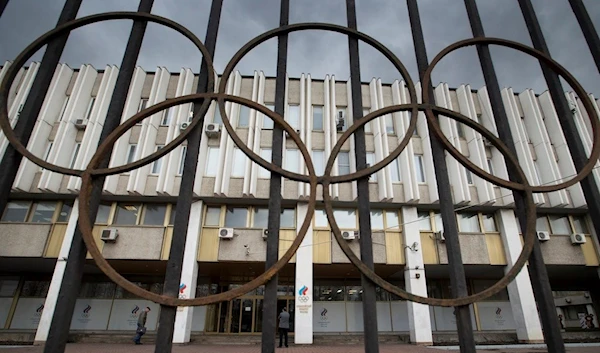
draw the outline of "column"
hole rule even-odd
[[[313,247],[313,242],[312,225],[311,225],[296,254],[295,294],[295,326],[294,344],[313,344]],[[297,230],[300,229],[308,210],[308,204],[298,204],[297,211]]]
[[[419,226],[417,210],[416,207],[402,207],[402,215],[404,244],[409,245],[415,242],[419,244],[418,251],[413,251],[405,248],[406,265],[404,274],[406,290],[411,293],[422,296],[427,296],[427,288],[423,260]],[[432,335],[430,315],[428,306],[423,304],[407,301],[410,336],[411,343],[422,345],[431,345],[433,341]]]
[[[44,305],[44,307],[36,333],[34,341],[35,346],[43,344],[47,341],[49,331],[57,300],[64,276],[66,266],[66,262],[71,246],[74,233],[77,226],[78,215],[78,199],[76,199],[73,206],[69,219],[59,254]]]
[[[194,298],[196,294],[196,289],[198,273],[198,263],[197,259],[199,243],[201,234],[200,233],[203,220],[203,202],[199,201],[191,204],[190,214],[187,232],[182,269],[180,291],[179,298]],[[189,343],[191,332],[194,307],[179,307],[176,314],[173,338],[173,343],[180,344]]]
[[[526,265],[512,282],[508,286],[508,290],[511,307],[516,327],[517,334],[519,342],[530,343],[543,343],[544,339],[532,287]],[[513,210],[507,209],[498,211],[498,219],[507,261],[507,266],[512,266],[518,257],[522,248],[517,221]]]

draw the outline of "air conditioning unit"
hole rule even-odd
[[[268,236],[268,229],[264,228],[266,229],[262,229],[262,236],[263,240],[267,240]]]
[[[345,123],[344,115],[342,111],[341,110],[338,114],[336,121],[336,127],[337,131],[343,131],[343,130]]]
[[[188,122],[184,122],[180,124],[180,130],[182,131],[188,128],[189,127],[189,123]]]
[[[234,235],[234,233],[233,228],[220,228],[219,231],[219,238],[228,239],[232,239]]]
[[[445,237],[443,231],[438,231],[434,233],[434,238],[440,242],[445,242]]]
[[[101,236],[101,240],[105,242],[115,242],[118,236],[118,230],[116,229],[106,229],[102,231]]]
[[[572,244],[582,244],[586,243],[586,238],[584,234],[578,233],[573,233],[575,234],[571,234],[571,240]]]
[[[484,146],[487,147],[492,147],[494,146],[492,142],[486,138],[484,137],[482,138]]]
[[[286,133],[286,137],[290,138],[288,137],[290,137],[290,133],[288,131],[284,132]],[[296,129],[295,132],[296,130],[296,134],[300,135],[300,129]]]
[[[87,120],[85,119],[76,119],[74,123],[75,127],[79,130],[83,130],[86,128],[87,124]]]
[[[548,241],[550,238],[550,233],[547,231],[537,231],[536,233],[539,240],[540,241]]]
[[[220,125],[216,123],[210,123],[205,126],[205,132],[208,137],[218,137],[219,135],[220,129]]]
[[[346,240],[352,240],[356,239],[356,235],[355,231],[351,230],[341,230],[342,238]]]

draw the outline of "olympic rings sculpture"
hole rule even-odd
[[[215,92],[214,68],[209,52],[201,41],[184,26],[163,17],[141,12],[110,12],[80,18],[61,25],[39,37],[18,55],[0,84],[0,126],[12,146],[22,155],[40,167],[66,175],[77,176],[82,179],[78,223],[88,250],[99,268],[113,281],[131,293],[159,304],[169,306],[190,306],[207,305],[233,299],[249,292],[266,283],[285,266],[297,251],[308,230],[315,210],[317,186],[322,185],[325,210],[334,235],[343,252],[362,274],[387,291],[407,300],[434,306],[463,306],[485,299],[504,289],[522,269],[531,254],[535,240],[536,207],[533,201],[533,194],[557,191],[579,182],[589,175],[600,155],[600,132],[598,128],[598,117],[590,99],[581,85],[565,68],[543,53],[520,43],[491,37],[481,37],[459,41],[443,49],[432,61],[425,73],[422,84],[426,89],[431,83],[431,74],[438,62],[454,50],[473,45],[498,45],[514,49],[535,57],[559,74],[570,85],[581,100],[590,120],[594,143],[585,167],[574,178],[558,184],[543,186],[531,186],[516,157],[502,141],[486,128],[460,113],[436,106],[432,103],[427,89],[422,90],[422,104],[417,103],[417,94],[414,83],[403,64],[389,49],[373,38],[361,32],[342,26],[320,23],[301,23],[280,27],[261,34],[244,45],[233,57],[225,68],[217,92]],[[251,160],[269,171],[298,182],[310,183],[308,211],[296,238],[283,256],[271,267],[250,282],[229,291],[204,297],[186,299],[156,294],[137,286],[118,273],[102,255],[93,238],[89,207],[93,181],[98,178],[134,170],[156,161],[178,146],[192,133],[202,128],[199,123],[213,100],[217,101],[225,129],[237,147]],[[358,258],[343,239],[333,214],[332,201],[328,186],[332,184],[355,181],[377,172],[397,158],[408,144],[416,126],[419,112],[424,112],[430,129],[446,150],[466,168],[487,181],[504,188],[519,192],[524,196],[527,219],[523,249],[516,262],[500,280],[486,290],[464,297],[449,299],[428,298],[412,294],[384,280]],[[8,119],[8,100],[9,90],[19,70],[34,53],[54,38],[86,25],[103,21],[124,19],[149,21],[174,29],[190,40],[201,52],[208,71],[208,92],[192,94],[162,101],[137,113],[123,123],[101,142],[85,170],[76,170],[49,163],[34,155],[19,141]],[[405,81],[411,103],[384,107],[356,120],[342,135],[333,148],[322,176],[317,176],[308,149],[293,128],[277,113],[256,102],[225,93],[227,82],[238,62],[254,48],[267,40],[281,35],[303,30],[320,30],[334,32],[355,38],[369,44],[390,60]],[[99,167],[104,156],[111,153],[114,143],[129,129],[142,120],[170,107],[193,102],[203,102],[188,128],[161,149],[139,160],[120,166],[105,168]],[[225,102],[240,104],[264,114],[285,130],[300,150],[308,170],[308,175],[288,171],[265,160],[250,149],[235,133],[225,109]],[[372,120],[385,115],[402,111],[411,112],[410,123],[401,142],[390,154],[374,165],[350,174],[331,176],[333,164],[342,146],[354,132]],[[481,169],[458,151],[445,137],[437,120],[437,115],[448,117],[468,126],[487,138],[501,152],[505,159],[517,172],[517,181],[501,179]]]

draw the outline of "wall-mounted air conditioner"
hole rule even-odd
[[[582,244],[586,243],[586,238],[584,234],[578,233],[573,233],[575,234],[571,234],[571,240],[572,244],[576,245],[577,244]]]
[[[219,136],[220,129],[220,125],[216,123],[208,123],[205,127],[205,131],[206,135],[210,138]]]
[[[541,241],[548,241],[550,238],[550,233],[547,231],[537,231],[536,234],[540,242]]]
[[[219,231],[219,238],[226,239],[231,239],[234,237],[234,233],[233,228],[220,228]]]
[[[105,242],[115,242],[118,236],[118,230],[116,229],[106,229],[102,231],[101,236],[101,240]]]

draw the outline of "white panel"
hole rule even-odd
[[[108,325],[109,317],[113,301],[112,299],[77,299],[75,305],[70,328],[72,330],[85,330],[89,331],[94,330],[106,330]]]
[[[477,303],[479,318],[482,331],[491,330],[508,330],[512,331],[516,328],[511,308],[510,302],[504,301],[506,302],[481,302]]]
[[[379,173],[383,176],[382,181],[384,183],[386,192],[385,199],[387,201],[392,201],[394,197],[392,180],[391,175],[391,171],[389,167],[386,167]],[[381,159],[375,159],[378,161],[382,160],[390,154],[388,134],[386,128],[386,120],[385,116],[380,118],[383,131],[382,136],[382,142]],[[385,105],[383,98],[383,92],[381,80],[379,78],[377,83],[378,89],[378,104],[380,108],[383,108]],[[392,120],[395,120],[393,114],[392,116]],[[397,130],[397,124],[395,124],[396,128]],[[392,164],[397,162],[393,161]]]
[[[362,302],[358,301],[346,301],[346,310],[347,322],[347,332],[364,332],[364,322],[363,313]]]
[[[48,162],[62,166],[69,166],[72,158],[72,152],[76,143],[76,136],[78,131],[74,124],[75,120],[84,118],[90,102],[92,89],[98,74],[96,70],[90,65],[83,65],[80,70],[68,103],[64,117],[61,121],[54,140],[54,144],[51,152],[48,158]],[[38,187],[42,190],[53,192],[58,192],[64,175],[43,170]]]
[[[404,194],[404,200],[400,201],[410,202],[414,202],[418,201],[420,197],[420,193],[418,188],[418,184],[415,178],[414,165],[414,151],[412,139],[398,157],[399,165],[401,166],[400,171]],[[404,81],[400,82],[396,80],[392,85],[392,94],[393,104],[407,104],[410,100],[408,96]],[[410,124],[410,112],[396,112],[394,115],[394,119],[398,124],[398,144],[401,142]]]
[[[535,162],[539,168],[544,173],[540,173],[541,181],[542,185],[555,185],[557,181],[562,179],[552,149],[552,145],[544,124],[544,120],[536,99],[535,94],[532,90],[527,90],[519,94],[519,98],[522,106],[525,117],[524,122],[535,151],[537,158]],[[563,207],[568,205],[568,199],[565,191],[563,190],[557,192],[547,193],[551,207]],[[546,110],[543,112],[555,115],[554,107],[546,105]]]
[[[231,166],[233,158],[233,141],[227,132],[223,131],[220,135],[219,155],[219,162],[215,180],[215,184],[214,191],[215,195],[219,195],[226,196],[229,186],[229,181],[231,174]],[[226,94],[233,94],[233,80],[231,76],[226,85]],[[232,102],[225,102],[225,111],[228,117],[231,113]],[[213,112],[208,116],[213,117],[218,108],[216,102],[213,103],[209,112]],[[219,85],[220,79],[218,79],[217,83]]]
[[[27,149],[37,156],[43,158],[49,144],[48,138],[56,121],[60,118],[61,109],[66,98],[66,90],[73,74],[73,70],[65,65],[59,65],[50,85],[48,92],[41,109],[40,113],[30,140],[28,144]],[[24,158],[18,171],[13,188],[17,190],[27,192],[31,190],[34,177],[41,168],[28,160]]]
[[[10,329],[18,329],[35,330],[38,326],[44,307],[45,298],[19,298],[11,323]]]
[[[0,326],[4,328],[4,326],[8,317],[9,312],[12,305],[13,300],[12,296],[11,298],[0,298]]]
[[[433,158],[430,139],[428,138],[430,135],[425,114],[422,112],[418,112],[418,121],[417,128],[419,136],[421,136],[422,149],[423,149],[424,170],[429,193],[429,203],[435,203],[439,202],[439,197],[436,178],[435,175],[435,167],[433,162]],[[422,104],[421,87],[420,81],[415,86],[417,94],[418,102]],[[410,156],[411,160],[414,156]]]
[[[330,84],[331,88],[331,93],[330,97],[331,97],[330,101],[331,107],[330,111],[332,115],[331,116],[335,117],[337,113],[336,90],[336,83],[335,76],[332,75]],[[339,199],[339,183],[332,185],[332,199]],[[331,175],[338,175],[338,164],[337,159],[334,162]],[[329,157],[331,149],[326,147],[326,162]],[[337,144],[337,129],[336,127],[335,140]],[[346,115],[350,114],[347,110]]]
[[[407,301],[391,301],[391,306],[392,326],[394,332],[409,332],[409,325],[407,305]]]
[[[256,128],[260,122],[260,117],[257,111],[253,110],[250,110],[248,138],[248,145],[255,153],[260,154],[260,127]],[[257,186],[259,170],[259,165],[255,163],[250,163],[246,168],[251,168],[251,178],[249,187],[248,196],[254,196],[257,191]],[[252,100],[258,102],[260,89],[259,91],[260,81],[257,73],[255,70],[254,74]],[[258,133],[258,139],[256,138]]]
[[[233,167],[232,164],[235,163],[234,156],[234,148],[235,144],[223,126],[222,127],[221,138],[226,137],[226,159],[224,167],[224,172],[222,180],[221,194],[227,195],[229,191],[229,183]],[[241,85],[241,76],[238,71],[235,75],[229,79],[227,86],[227,93],[238,96],[240,95]],[[226,101],[225,107],[228,118],[229,117],[231,125],[235,128],[237,126],[239,106]],[[244,155],[245,161],[250,160]],[[245,173],[243,173],[244,180],[246,177]]]
[[[314,332],[346,332],[346,311],[345,302],[314,302],[313,317]],[[352,320],[359,319],[353,317]]]
[[[311,100],[309,95],[307,93],[307,87],[305,75],[303,73],[300,78],[300,116],[301,138],[304,142],[308,150],[312,150],[312,110],[309,104]],[[310,187],[308,184],[300,183],[299,199],[305,199],[310,192]],[[301,170],[307,172],[305,160],[300,160]]]
[[[347,100],[347,113],[349,117],[349,124],[353,124],[355,120],[353,111],[352,98],[352,91],[350,79],[346,82]],[[350,173],[353,173],[357,171],[356,159],[355,152],[355,145],[354,138],[350,138],[350,151],[349,155],[350,165]],[[351,188],[352,192],[352,200],[356,200],[358,196],[357,185],[356,180],[351,182],[352,186]]]
[[[385,124],[385,117],[380,118],[377,118],[375,123],[370,125],[373,125],[374,145],[374,149],[375,149],[373,165],[383,159],[385,152],[382,145],[387,144],[387,136]],[[371,108],[372,110],[381,108],[383,105],[383,101],[380,82],[374,79],[372,79],[369,85],[370,89],[370,94]],[[378,193],[379,201],[384,201],[388,199],[387,194],[387,189],[386,174],[387,169],[384,169],[376,173],[377,177]],[[385,137],[385,143],[384,140],[384,135]]]
[[[191,331],[194,332],[203,332],[205,328],[207,310],[207,306],[198,306],[193,308],[194,309],[192,321]]]
[[[113,303],[108,329],[108,330],[121,331],[135,331],[137,327],[137,322],[139,314],[148,306],[151,310],[147,316],[146,326],[148,331],[155,331],[157,323],[160,309],[159,305],[149,301],[141,299],[115,299]]]
[[[313,247],[312,224],[308,230],[296,254],[296,262],[295,285],[296,293],[294,322],[295,332],[294,340],[296,344],[313,344],[313,321],[314,317],[313,302]],[[300,229],[308,210],[308,204],[299,204],[297,209],[296,228]]]
[[[136,67],[130,87],[121,119],[121,124],[138,112],[139,105],[141,100],[141,94],[146,78],[146,72],[139,67]],[[121,138],[118,139],[114,145],[109,166],[112,167],[120,166],[126,164],[127,158],[127,154],[131,133],[131,129],[128,129]],[[107,176],[103,191],[112,194],[116,193],[119,175]]]
[[[433,312],[433,316],[435,317],[436,331],[456,331],[456,318],[454,314],[454,307],[429,307]],[[473,327],[476,327],[476,323],[472,305],[470,307],[471,319]]]

